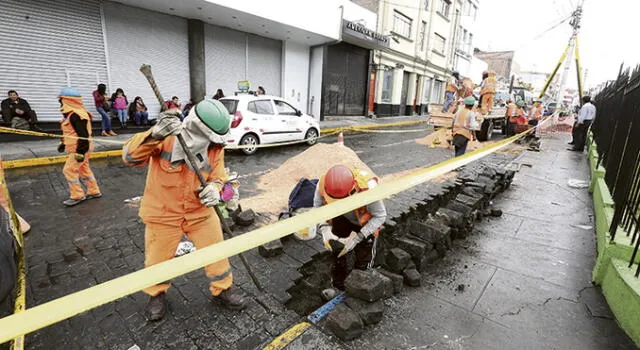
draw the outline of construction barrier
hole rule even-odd
[[[0,155],[0,196],[2,196],[2,209],[8,211],[10,218],[10,226],[16,243],[17,265],[17,277],[15,289],[15,298],[13,314],[17,314],[25,311],[26,305],[26,277],[25,254],[24,241],[19,220],[12,203],[5,178],[2,163],[2,159]],[[13,350],[22,350],[24,347],[24,333],[11,338],[13,338],[10,349]],[[1,343],[7,341],[8,339],[0,342]]]
[[[257,229],[183,256],[160,263],[45,303],[7,317],[0,319],[0,343],[13,339],[69,318],[99,306],[137,292],[145,288],[180,276],[220,260],[233,256],[295,232],[354,210],[375,201],[384,199],[449,172],[498,151],[534,130],[534,128],[520,134],[488,145],[459,157],[453,158],[443,162],[381,184],[375,188],[272,224]]]
[[[421,120],[382,124],[378,124],[355,126],[348,126],[321,130],[321,135],[315,138],[287,142],[253,145],[226,146],[225,149],[231,149],[233,150],[251,148],[267,148],[306,143],[311,140],[319,140],[343,132],[371,132],[372,129],[388,127],[395,127],[413,125],[424,123],[427,120]],[[56,164],[60,164],[66,162],[67,156],[56,156],[32,158],[5,161],[4,168],[8,169]],[[0,127],[0,133],[8,133],[53,138],[59,138],[63,135],[21,130],[4,127]],[[108,151],[94,152],[90,155],[92,159],[115,157],[122,156],[122,149]],[[70,137],[76,139],[84,139],[96,142],[106,143],[123,146],[126,141],[118,141],[106,139],[99,137],[88,138],[76,137]]]

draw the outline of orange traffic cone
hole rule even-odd
[[[338,139],[337,144],[340,145],[344,145],[344,139],[343,132],[340,132],[338,136]]]

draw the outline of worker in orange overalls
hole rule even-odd
[[[540,100],[536,100],[535,99],[534,104],[529,112],[529,119],[528,124],[534,126],[532,127],[536,127],[541,119],[543,115],[544,110],[542,104]],[[532,135],[536,137],[536,132],[535,128],[532,134]]]
[[[355,261],[354,268],[364,270],[373,266],[375,255],[378,232],[384,223],[387,215],[384,203],[379,200],[332,219],[319,225],[319,230],[322,235],[325,247],[332,251],[332,240],[340,242],[344,245],[340,252],[336,252],[335,258],[332,269],[332,282],[334,287],[341,290],[345,288],[344,282],[351,271],[348,261],[350,255],[355,254]],[[368,172],[356,169],[351,169],[343,165],[336,165],[329,169],[325,175],[321,177],[318,183],[314,197],[314,207],[318,207],[372,188],[376,187],[378,183],[378,178]],[[335,290],[324,290],[323,295],[327,300],[331,297],[330,293],[335,293]]]
[[[483,81],[481,85],[481,89],[480,93],[481,97],[481,105],[480,109],[482,114],[488,114],[490,113],[494,103],[494,96],[496,91],[497,81],[495,77],[495,72],[488,72],[487,77]]]
[[[62,89],[58,97],[61,105],[60,111],[63,113],[63,119],[61,125],[63,136],[58,147],[60,153],[67,152],[69,155],[63,169],[64,175],[68,182],[70,191],[70,198],[62,203],[67,206],[74,206],[88,199],[93,199],[102,197],[101,193],[94,175],[89,165],[90,152],[93,150],[93,144],[90,140],[92,132],[91,121],[93,117],[86,109],[83,103],[80,93],[74,88],[67,87]],[[86,195],[81,183],[86,184],[87,190]]]
[[[127,141],[123,149],[123,162],[133,166],[149,166],[145,189],[139,214],[146,225],[145,236],[145,266],[150,266],[173,258],[184,232],[198,249],[224,241],[220,221],[212,208],[219,203],[222,186],[226,178],[224,163],[224,139],[230,128],[229,111],[218,101],[208,99],[198,103],[189,113],[182,124],[179,118],[180,110],[172,109],[161,113],[158,122],[151,130],[137,134]],[[226,258],[204,267],[205,273],[209,280],[209,289],[215,302],[232,309],[241,309],[245,307],[245,295],[232,284],[233,279],[230,264]],[[145,310],[147,318],[153,321],[161,319],[164,315],[166,307],[165,295],[170,286],[168,282],[146,288],[144,292],[151,296]],[[197,169],[192,169],[187,157],[176,138],[177,134],[182,134],[190,150],[197,159]],[[195,172],[199,172],[206,178],[207,184],[203,189]]]
[[[515,125],[517,125],[520,118],[524,116],[524,112],[522,108],[524,105],[524,101],[520,100],[515,104],[512,100],[508,100],[505,115],[508,119],[507,120],[506,134],[508,137],[515,135]]]
[[[445,92],[445,100],[443,105],[442,112],[445,113],[449,112],[450,105],[455,101],[455,96],[458,92],[463,87],[460,80],[461,80],[458,72],[452,72],[452,77],[449,78]]]

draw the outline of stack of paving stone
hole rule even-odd
[[[370,269],[365,271],[357,270],[352,271],[345,281],[345,287],[347,295],[344,303],[338,305],[329,313],[325,322],[326,327],[342,340],[352,340],[362,335],[365,326],[369,325],[373,325],[381,321],[384,313],[384,306],[383,299],[387,298],[393,295],[395,289],[393,280],[374,269]]]

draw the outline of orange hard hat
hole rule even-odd
[[[343,165],[336,165],[329,169],[326,174],[324,183],[325,191],[330,197],[338,199],[343,198],[355,193],[356,185],[356,180],[351,170],[347,167]]]

